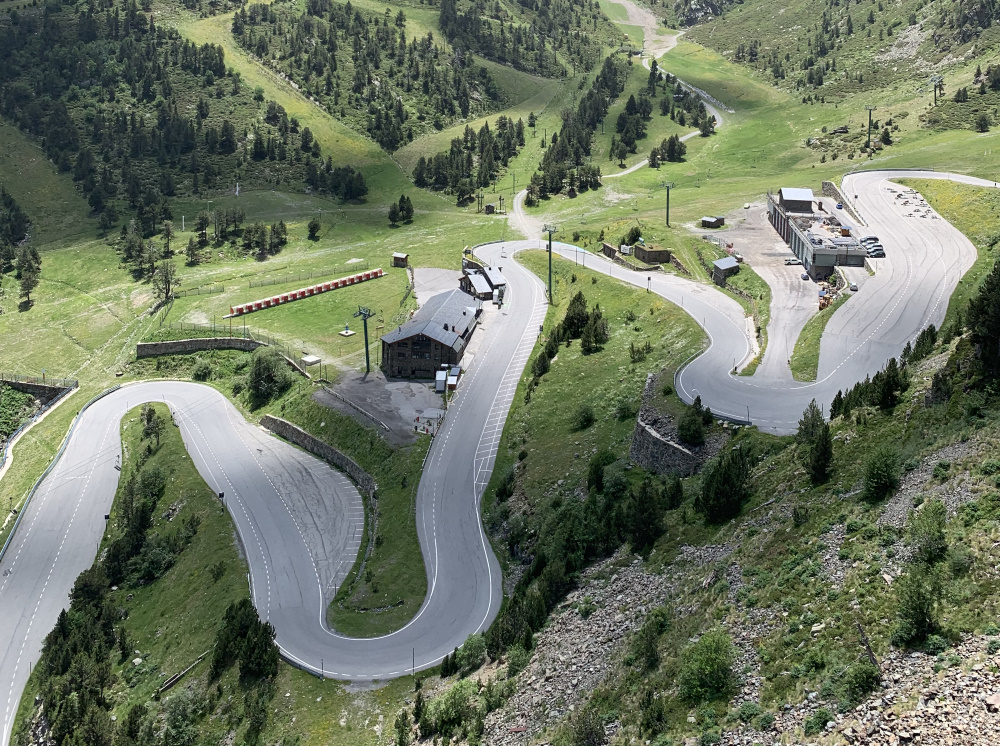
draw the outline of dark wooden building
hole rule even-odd
[[[382,337],[382,367],[387,376],[409,378],[433,378],[442,365],[454,366],[459,364],[477,323],[482,303],[458,289],[430,297],[410,321]]]

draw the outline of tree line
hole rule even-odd
[[[0,185],[0,280],[3,274],[13,272],[18,283],[19,295],[27,307],[31,305],[31,294],[38,285],[41,271],[41,258],[37,250],[28,243],[30,223],[28,216],[7,190]],[[0,300],[4,298],[5,291],[0,283]]]
[[[599,188],[601,184],[600,168],[589,162],[594,132],[606,116],[610,105],[624,89],[628,74],[628,64],[618,55],[612,55],[604,59],[602,67],[590,88],[581,100],[575,111],[564,111],[560,132],[552,134],[550,144],[543,143],[546,149],[538,169],[531,177],[526,202],[529,206],[537,204],[540,198],[559,193],[565,188],[573,192]]]
[[[167,198],[235,188],[237,183],[249,188],[304,182],[314,162],[322,164],[322,153],[310,132],[273,103],[265,103],[262,89],[248,91],[237,74],[227,69],[223,47],[211,44],[197,45],[182,38],[176,30],[159,25],[132,0],[81,7],[79,14],[60,4],[0,16],[0,111],[23,131],[39,139],[46,154],[61,171],[70,173],[105,231],[119,224],[123,211],[133,214],[144,237],[153,235],[164,220],[172,219]],[[350,200],[363,196],[367,188],[343,188],[344,179],[333,182],[323,166],[315,166],[324,176],[312,179],[314,189]]]
[[[299,87],[324,104],[331,113],[366,133],[390,153],[431,128],[442,129],[460,118],[475,118],[503,107],[505,97],[485,67],[477,63],[472,53],[452,55],[430,35],[407,41],[405,11],[376,13],[329,0],[309,0],[304,12],[256,3],[236,12],[232,25],[233,35],[243,47],[293,80]]]
[[[470,125],[466,125],[462,137],[452,139],[449,150],[437,154],[430,158],[422,156],[418,159],[412,174],[416,186],[442,190],[455,194],[460,204],[470,199],[477,189],[485,188],[494,182],[525,142],[525,128],[521,118],[515,123],[508,116],[502,115],[495,120],[493,128],[486,121],[477,133]]]
[[[439,25],[446,38],[458,52],[475,51],[486,57],[530,73],[552,77],[565,76],[569,70],[563,60],[577,73],[591,70],[600,59],[604,40],[616,33],[594,0],[521,0],[513,6],[502,6],[481,0],[472,0],[459,6],[457,0],[441,0]]]

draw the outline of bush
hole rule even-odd
[[[212,370],[211,364],[208,361],[199,359],[195,364],[191,374],[194,381],[206,381],[211,378]]]
[[[745,701],[740,705],[738,712],[738,716],[741,721],[745,723],[749,723],[762,714],[762,709],[756,702],[750,701]]]
[[[805,720],[804,727],[804,732],[806,736],[811,736],[819,734],[825,730],[826,724],[834,719],[830,711],[825,708],[820,708]]]
[[[915,560],[929,564],[935,563],[943,559],[947,552],[947,541],[945,536],[946,516],[946,509],[944,503],[937,499],[933,499],[923,504],[920,509],[915,511],[911,516],[909,530],[909,542],[914,549]]]
[[[538,353],[538,354],[532,363],[532,373],[535,378],[540,378],[548,372],[550,368],[550,360],[544,349]]]
[[[595,422],[596,418],[593,407],[589,404],[583,404],[576,411],[573,418],[572,425],[574,430],[583,430],[589,427]]]
[[[292,384],[293,379],[287,363],[275,349],[268,347],[261,347],[253,352],[246,379],[246,388],[250,395],[252,406],[257,407],[263,405],[285,392]]]
[[[898,647],[915,646],[923,642],[936,628],[936,609],[941,593],[940,584],[937,575],[922,565],[911,565],[906,573],[896,582],[897,600],[898,598],[897,621],[891,637],[892,644]]]
[[[605,733],[603,721],[592,707],[587,707],[577,713],[571,722],[571,746],[600,746],[605,743]]]
[[[987,646],[987,652],[989,655],[993,655],[1000,651],[1000,639],[994,638],[988,641]]]
[[[899,483],[899,457],[897,452],[892,446],[884,445],[878,447],[866,460],[863,471],[863,486],[861,495],[863,499],[869,502],[876,502],[886,498],[895,490]]]
[[[678,425],[678,437],[682,443],[694,446],[699,446],[704,444],[705,440],[705,434],[704,423],[699,412],[692,407],[688,407],[685,411]]]
[[[868,694],[874,691],[880,685],[880,674],[874,665],[867,661],[861,661],[851,666],[844,675],[840,683],[841,697],[841,705],[843,710],[851,709],[861,702]]]
[[[663,492],[664,505],[667,510],[673,510],[679,508],[683,501],[684,497],[683,486],[679,476],[675,473],[670,473],[666,478],[666,480]]]
[[[949,646],[948,642],[942,637],[938,635],[933,634],[928,636],[924,644],[924,651],[930,655],[938,655],[946,651]]]
[[[524,670],[528,665],[530,661],[530,654],[521,645],[515,645],[508,651],[507,664],[507,676],[512,677]]]
[[[708,523],[721,523],[737,515],[750,493],[749,485],[752,460],[747,444],[741,444],[724,452],[708,464],[704,470],[700,494],[696,497],[695,508],[704,515]]]
[[[652,671],[658,666],[660,659],[658,647],[661,635],[669,628],[669,618],[665,608],[653,609],[647,617],[642,626],[633,638],[630,647],[630,656],[633,662],[641,671]]]
[[[616,459],[615,455],[609,450],[603,450],[591,457],[588,467],[588,475],[587,479],[588,489],[593,489],[599,492],[603,492],[604,488],[604,477],[605,467],[613,463]]]
[[[734,679],[732,668],[734,653],[730,636],[723,631],[716,629],[708,632],[682,652],[681,661],[681,668],[677,678],[679,693],[683,699],[695,703],[714,700],[727,697],[732,690]]]
[[[965,575],[970,570],[974,560],[973,553],[966,544],[955,544],[948,551],[948,559],[949,569],[953,576],[958,577]]]
[[[772,713],[763,713],[756,719],[756,729],[760,731],[769,731],[774,727],[775,717]]]
[[[427,705],[420,723],[421,736],[430,736],[438,733],[451,734],[454,730],[472,722],[477,713],[474,699],[477,688],[472,680],[464,679],[452,686],[443,694],[437,697]]]
[[[486,653],[486,647],[484,637],[480,634],[470,634],[459,650],[457,658],[457,666],[460,673],[463,676],[480,667],[485,659]]]

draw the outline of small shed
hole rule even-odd
[[[485,214],[492,215],[496,213],[496,206],[491,203],[485,205]]]
[[[739,264],[733,256],[728,256],[723,258],[713,261],[712,276],[712,280],[721,287],[725,286],[727,277],[737,273],[739,270]]]
[[[495,268],[491,266],[485,266],[482,271],[485,278],[491,289],[495,290],[506,286],[506,280],[503,276],[499,268]]]
[[[706,216],[701,219],[701,224],[703,228],[720,228],[724,226],[725,222],[724,217],[718,216]]]
[[[467,270],[460,280],[460,285],[462,290],[476,298],[483,300],[492,299],[493,291],[486,277],[481,272],[474,270]]]
[[[648,264],[670,264],[671,254],[670,249],[660,248],[653,245],[648,246],[637,244],[634,248],[636,258],[641,261]]]
[[[446,389],[448,374],[448,370],[446,369],[436,371],[435,390],[436,393],[443,393]]]
[[[779,191],[779,203],[787,212],[808,213],[813,213],[813,203],[814,199],[812,190],[803,188],[781,188]]]
[[[408,266],[408,253],[394,252],[392,255],[392,266],[397,267],[404,267],[404,268]]]

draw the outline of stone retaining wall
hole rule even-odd
[[[852,205],[844,197],[841,191],[834,182],[827,181],[822,181],[822,195],[836,199],[839,203],[843,204],[844,208],[856,221],[862,225],[866,225],[863,219],[857,214]]]
[[[357,486],[371,498],[375,497],[377,493],[377,482],[353,460],[332,446],[314,437],[295,425],[283,419],[267,415],[261,419],[261,424],[273,433],[323,459],[347,474]]]
[[[4,385],[19,391],[30,394],[39,400],[43,406],[47,404],[69,389],[63,387],[16,381],[4,380],[0,380],[0,385]]]
[[[689,476],[695,473],[700,465],[701,459],[680,445],[666,439],[645,423],[641,419],[637,419],[629,454],[630,460],[646,469],[659,474],[664,474],[674,471],[683,476]]]
[[[241,337],[219,337],[217,338],[199,338],[147,343],[137,343],[136,348],[136,359],[140,358],[174,354],[182,354],[206,350],[233,349],[250,352],[265,344],[254,340]]]

